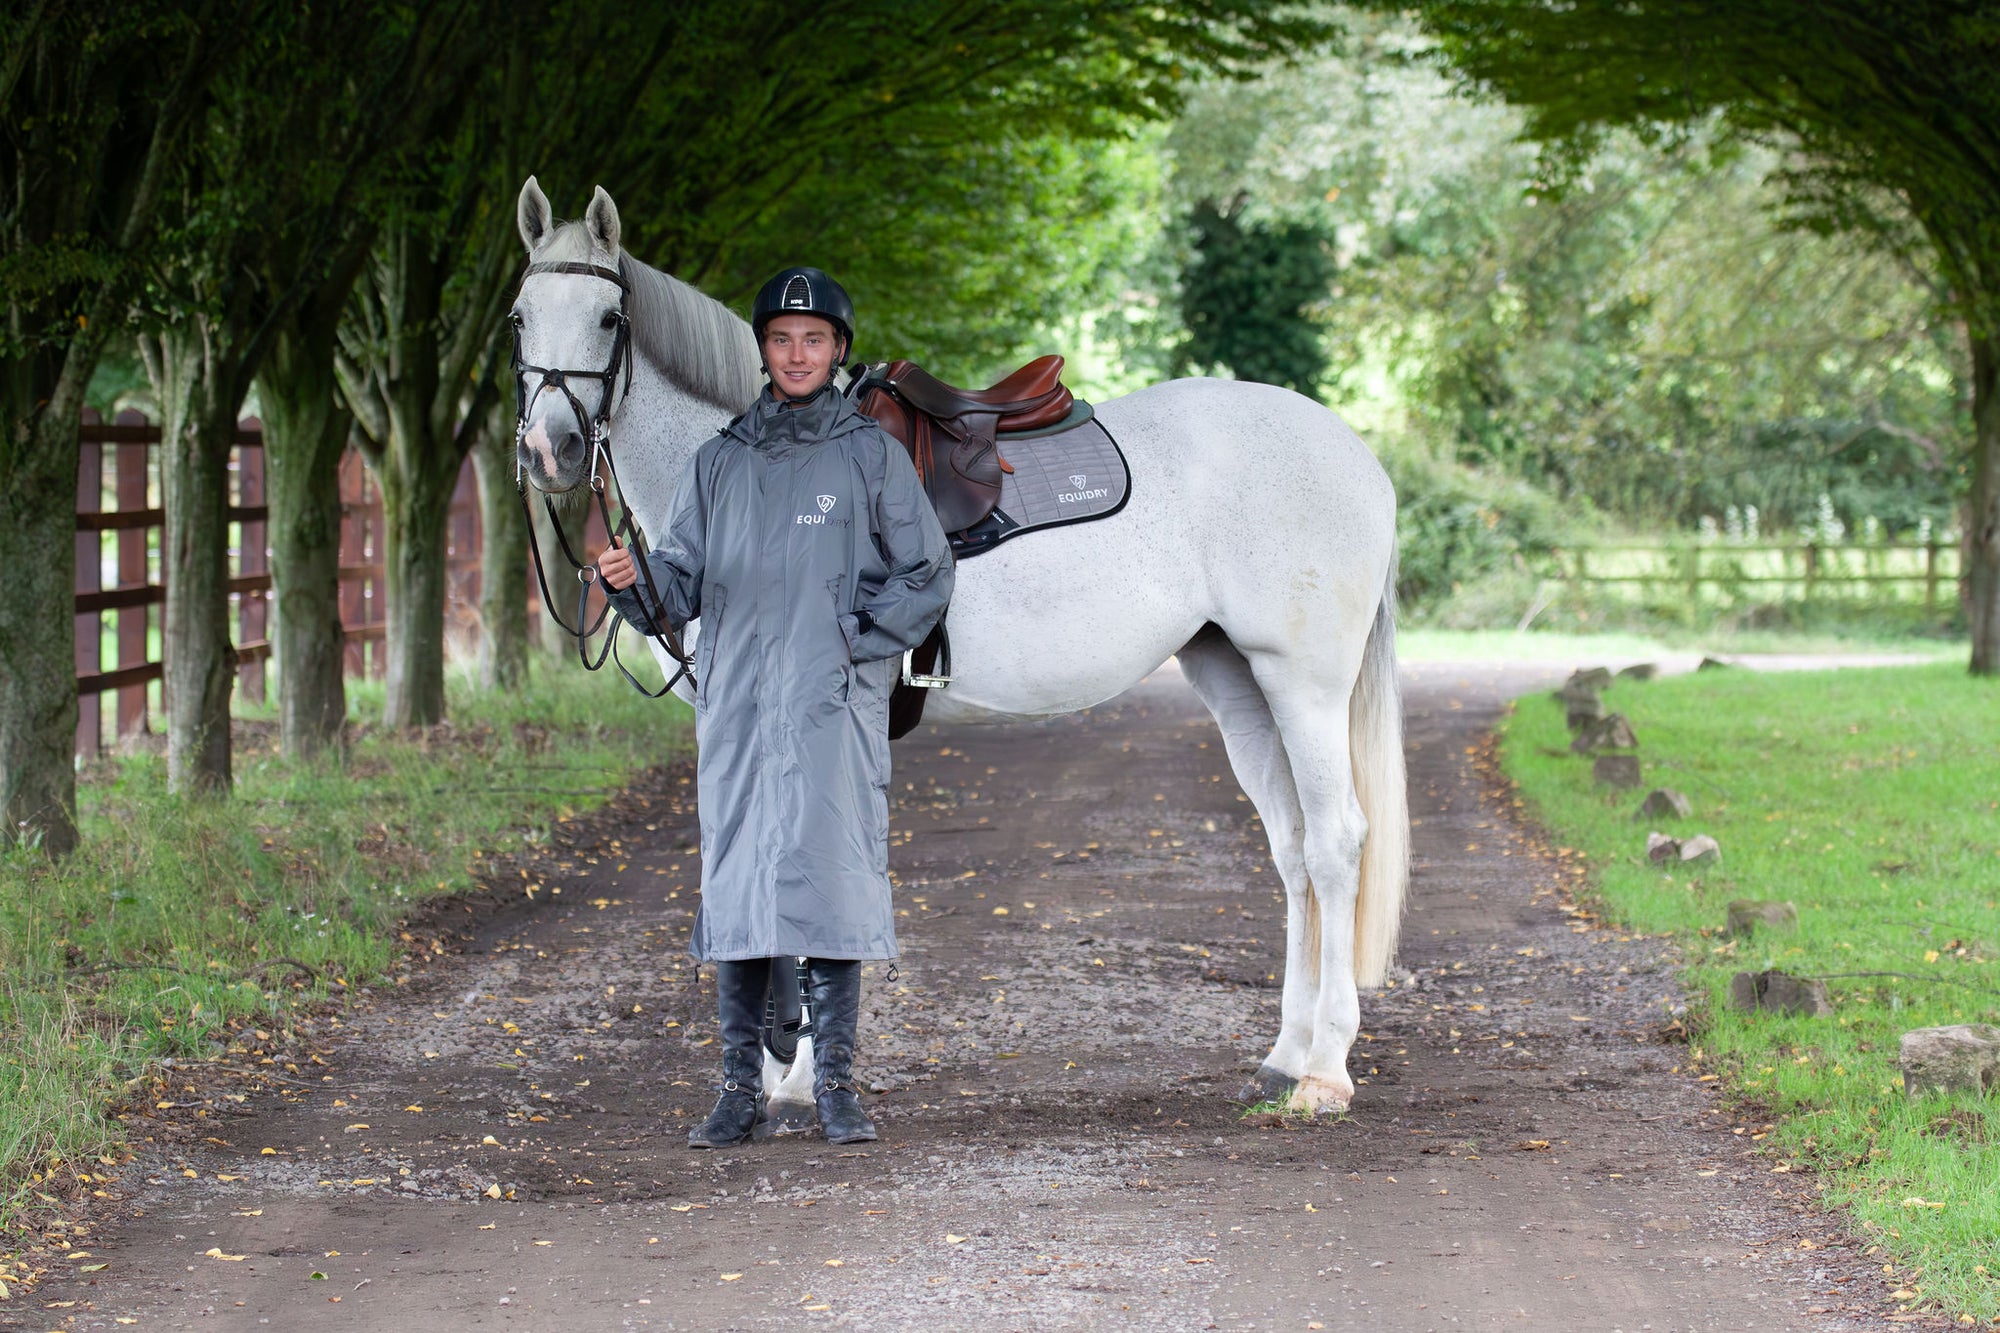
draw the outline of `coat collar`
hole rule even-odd
[[[726,428],[724,432],[752,446],[774,447],[789,444],[817,444],[863,429],[870,422],[830,383],[802,403],[791,405],[781,403],[767,383],[749,409]]]

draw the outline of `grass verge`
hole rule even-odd
[[[688,710],[676,701],[647,701],[610,672],[595,676],[538,662],[535,681],[518,694],[479,693],[460,675],[451,681],[449,723],[413,737],[379,731],[380,687],[353,686],[355,720],[346,762],[295,766],[274,754],[268,725],[240,724],[233,798],[188,801],[166,793],[163,760],[154,754],[123,758],[96,769],[78,790],[84,847],[59,865],[23,849],[0,857],[0,1254],[36,1237],[40,1208],[96,1183],[93,1157],[109,1163],[120,1136],[111,1112],[162,1059],[202,1060],[231,1051],[260,1056],[307,1012],[382,978],[398,954],[397,924],[423,900],[473,887],[483,858],[546,844],[553,826],[597,805],[647,767],[676,758],[691,746]]]
[[[1694,817],[1679,828],[1633,821],[1639,795],[1594,787],[1589,761],[1569,756],[1563,713],[1548,695],[1524,698],[1502,728],[1503,766],[1557,841],[1587,857],[1606,913],[1634,929],[1671,935],[1683,950],[1696,1019],[1689,1063],[1718,1079],[1740,1108],[1772,1123],[1760,1145],[1768,1169],[1810,1165],[1826,1203],[1847,1208],[1893,1266],[1899,1303],[1990,1321],[2000,1312],[2000,1117],[1986,1100],[1904,1096],[1897,1061],[1900,1034],[1924,1026],[2000,1020],[2000,681],[1972,679],[1958,664],[1773,675],[1731,670],[1614,687],[1605,702],[1634,722],[1648,786],[1676,786],[1694,801]],[[1828,1018],[1744,1016],[1726,1006],[1731,974],[1772,968],[1827,979],[1837,1012]],[[1643,855],[1647,829],[1716,836],[1724,859],[1694,872],[1653,868]],[[1799,912],[1797,933],[1724,939],[1725,904],[1736,898],[1792,901]]]

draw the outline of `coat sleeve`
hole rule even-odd
[[[678,628],[700,615],[700,591],[706,560],[707,508],[705,489],[701,483],[703,459],[699,453],[683,473],[673,498],[667,530],[644,558],[670,626]],[[633,627],[647,633],[661,632],[654,615],[659,609],[649,596],[645,572],[627,589],[607,592],[609,602]]]
[[[860,617],[851,613],[840,617],[852,661],[859,663],[890,657],[918,646],[945,612],[954,586],[954,565],[948,542],[915,468],[902,448],[877,432],[883,464],[880,484],[870,498],[870,521],[885,556],[889,574],[882,589],[860,607],[874,622],[866,632],[859,631]]]

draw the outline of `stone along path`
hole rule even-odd
[[[1307,1125],[1250,1117],[1227,1101],[1274,1035],[1284,916],[1257,823],[1229,775],[1214,727],[1172,669],[1089,714],[1005,729],[928,729],[896,748],[895,867],[905,955],[896,978],[870,970],[859,1065],[884,1139],[859,1150],[798,1138],[701,1155],[680,1145],[712,1097],[713,992],[680,957],[694,895],[693,821],[671,776],[604,822],[601,846],[533,876],[562,890],[487,919],[464,949],[361,1007],[289,1099],[225,1106],[191,1081],[213,1118],[134,1125],[150,1141],[99,1218],[91,1275],[75,1272],[0,1310],[0,1328],[711,1328],[847,1325],[873,1328],[1842,1329],[1880,1305],[1879,1277],[1754,1141],[1683,1074],[1667,1015],[1675,987],[1658,943],[1596,928],[1561,907],[1568,870],[1517,830],[1491,788],[1486,731],[1508,695],[1561,676],[1448,665],[1407,672],[1417,865],[1399,986],[1365,998],[1357,1101],[1345,1121]]]

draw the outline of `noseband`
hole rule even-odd
[[[577,641],[579,659],[587,670],[599,670],[609,657],[636,689],[652,698],[663,697],[683,675],[693,684],[692,661],[671,626],[664,623],[665,611],[645,556],[646,546],[618,480],[610,448],[610,417],[620,397],[615,390],[622,371],[625,397],[630,395],[633,372],[629,319],[623,305],[631,287],[618,270],[586,262],[541,262],[529,264],[523,277],[549,273],[594,276],[616,284],[621,294],[614,316],[614,339],[608,362],[601,372],[531,366],[523,360],[520,316],[512,316],[513,336],[512,366],[517,398],[517,489],[527,516],[529,544],[544,604],[554,622]],[[608,597],[594,619],[586,618],[589,589],[600,577],[596,566],[577,559],[547,493],[541,496],[554,534],[580,585],[574,625],[564,621],[551,598],[528,499],[526,467],[520,459],[530,410],[543,392],[552,389],[563,393],[591,450],[590,489],[608,535],[633,551],[638,572],[661,617],[650,636],[679,666],[660,692],[648,691],[625,666],[616,650],[618,633],[625,622],[622,614],[612,625],[603,648],[593,662],[586,641],[601,628],[612,610]],[[572,379],[596,379],[602,389],[595,414],[588,413],[570,386]],[[606,491],[616,491],[622,517],[614,524]],[[530,375],[540,377],[531,391],[527,385]]]

